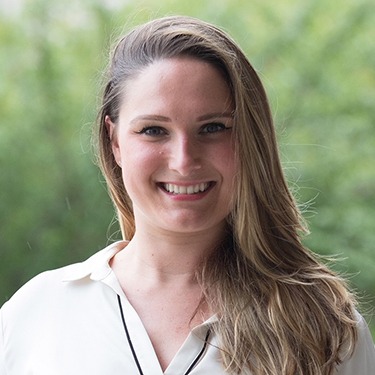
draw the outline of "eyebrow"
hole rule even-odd
[[[171,119],[168,117],[160,115],[140,115],[131,120],[130,123],[135,123],[139,121],[152,121],[167,122],[171,122]],[[203,115],[197,118],[197,121],[204,121],[211,120],[217,118],[229,118],[233,119],[234,115],[233,112],[229,112],[221,113],[223,112],[219,112],[217,113],[211,113]]]
[[[131,120],[130,123],[135,123],[139,121],[154,121],[167,122],[171,122],[171,119],[167,117],[159,115],[140,115]]]

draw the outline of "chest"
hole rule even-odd
[[[192,329],[200,324],[208,318],[208,313],[200,302],[200,296],[195,294],[178,295],[170,293],[164,293],[160,296],[156,294],[142,295],[134,295],[134,293],[128,297],[130,302],[140,319],[145,330],[150,340],[163,372],[166,369],[179,350],[187,339]]]

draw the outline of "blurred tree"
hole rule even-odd
[[[95,96],[91,91],[97,91],[97,85],[91,84],[101,62],[90,35],[90,29],[81,24],[71,24],[69,18],[60,18],[59,8],[52,6],[46,1],[37,1],[24,10],[23,22],[12,24],[1,23],[8,29],[2,34],[2,59],[5,88],[1,93],[2,132],[1,163],[2,173],[0,179],[2,191],[6,193],[6,199],[1,199],[1,268],[2,282],[0,288],[2,302],[29,278],[42,270],[63,265],[73,260],[78,261],[106,244],[106,231],[113,215],[111,205],[103,187],[98,182],[99,173],[92,163],[93,158],[90,152],[90,129],[95,117]],[[95,39],[101,48],[102,38],[99,32]],[[82,31],[81,37],[75,37]]]

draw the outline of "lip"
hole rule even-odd
[[[212,181],[207,181],[201,182],[190,181],[188,182],[161,182],[156,184],[164,193],[173,198],[179,200],[195,200],[200,199],[204,196],[215,186],[216,182]]]

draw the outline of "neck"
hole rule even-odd
[[[117,266],[133,274],[133,276],[141,275],[142,277],[158,283],[191,283],[195,282],[195,275],[202,263],[216,248],[224,234],[223,228],[220,228],[220,232],[216,231],[211,232],[207,231],[201,233],[187,234],[154,233],[149,231],[138,230],[125,249],[118,254],[117,261]]]

